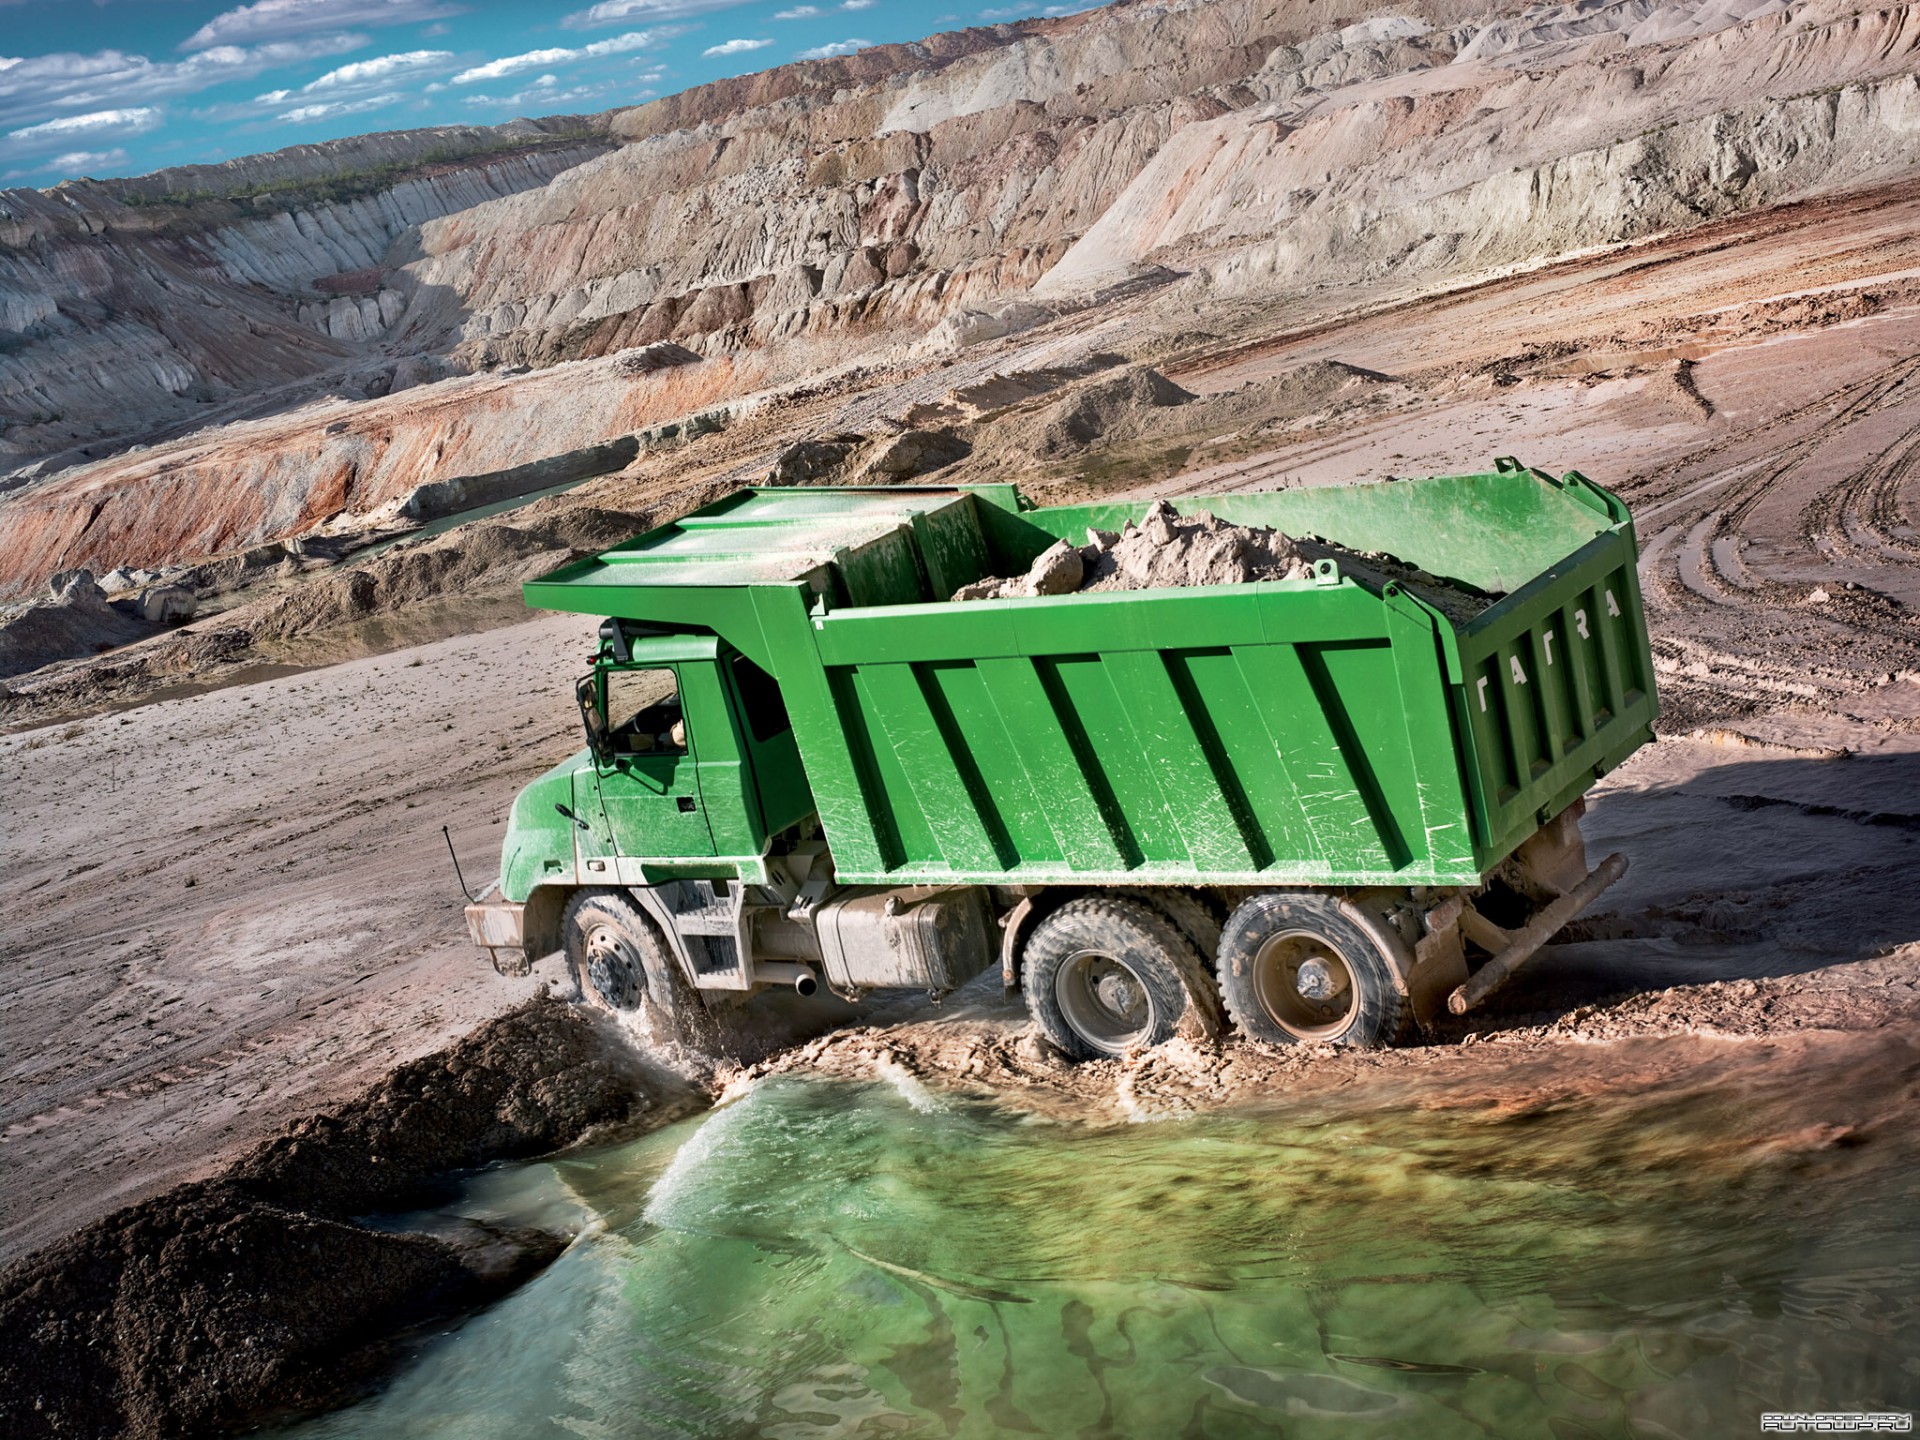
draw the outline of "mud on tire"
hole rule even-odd
[[[1223,932],[1218,958],[1221,993],[1230,1017],[1243,1037],[1275,1045],[1324,1043],[1357,1048],[1383,1048],[1403,1043],[1413,1035],[1413,1014],[1406,996],[1397,988],[1390,964],[1363,929],[1341,912],[1337,895],[1307,891],[1273,891],[1252,896],[1233,912]]]
[[[700,1003],[650,920],[632,898],[618,890],[582,890],[569,899],[560,924],[569,968],[587,1005],[621,1015],[645,1010],[663,1039],[681,1041],[696,1024]]]
[[[1227,911],[1216,898],[1204,892],[1171,888],[1128,888],[1106,892],[1114,898],[1132,899],[1145,903],[1171,921],[1190,944],[1200,964],[1184,973],[1189,1003],[1189,1034],[1214,1042],[1226,1034],[1227,1024],[1214,969]]]
[[[1173,1036],[1189,1004],[1181,972],[1195,973],[1204,962],[1179,928],[1160,911],[1138,900],[1085,897],[1067,902],[1040,922],[1027,942],[1024,957],[1024,987],[1029,1011],[1037,1026],[1059,1050],[1073,1060],[1113,1058],[1134,1047],[1159,1045]]]

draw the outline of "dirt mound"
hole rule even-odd
[[[1188,404],[1197,398],[1156,370],[1141,365],[1098,379],[1048,407],[1041,413],[1033,452],[1044,459],[1078,455],[1100,441],[1115,442],[1143,433],[1144,416],[1157,409]]]
[[[27,606],[0,622],[0,679],[24,674],[48,664],[117,647],[151,633],[154,628],[104,605],[75,605],[45,602]]]
[[[1312,561],[1332,549],[1313,541],[1296,541],[1272,529],[1232,526],[1204,512],[1185,520],[1165,499],[1154,501],[1139,524],[1129,522],[1123,532],[1089,531],[1089,544],[1078,548],[1062,540],[1037,558],[1025,576],[1008,578],[990,577],[961,588],[951,598],[961,601],[1064,594],[1077,590],[1106,591],[1213,585],[1300,578],[1310,574]]]
[[[1306,578],[1314,560],[1331,549],[1314,541],[1298,541],[1270,528],[1253,528],[1230,525],[1205,512],[1184,520],[1171,504],[1161,499],[1150,506],[1139,526],[1129,525],[1118,537],[1099,531],[1090,533],[1087,577],[1080,588],[1093,591],[1129,590]]]
[[[471,1264],[467,1246],[424,1236],[397,1235],[223,1195],[177,1192],[71,1236],[13,1272],[0,1314],[18,1345],[0,1366],[8,1375],[0,1410],[10,1436],[167,1436],[237,1429],[282,1412],[322,1407],[351,1392],[380,1367],[383,1351],[366,1340],[487,1302],[537,1272],[565,1246],[563,1238],[527,1231],[475,1231]]]
[[[630,515],[589,507],[573,507],[537,521],[471,526],[413,545],[404,546],[268,602],[252,627],[257,639],[288,639],[394,611],[423,600],[506,586],[574,558],[603,549],[645,528]]]
[[[1193,419],[1211,429],[1223,429],[1260,422],[1292,421],[1319,411],[1343,411],[1354,402],[1378,395],[1398,382],[1390,375],[1332,359],[1309,362],[1286,370],[1263,383],[1249,382],[1236,389],[1206,397],[1196,405]]]
[[[798,486],[840,483],[849,473],[854,459],[867,445],[867,437],[857,434],[838,434],[796,441],[782,449],[762,482],[769,486]]]
[[[335,1404],[380,1371],[398,1332],[493,1299],[535,1273],[565,1247],[566,1237],[477,1225],[434,1235],[383,1232],[356,1222],[359,1215],[417,1207],[441,1196],[450,1172],[550,1151],[599,1129],[658,1125],[699,1107],[700,1099],[640,1072],[635,1061],[579,1012],[548,999],[512,1011],[439,1054],[399,1068],[352,1105],[296,1124],[213,1180],[186,1185],[106,1218],[0,1272],[0,1326],[11,1339],[0,1358],[0,1430],[11,1436],[165,1436],[233,1431],[278,1412]]]
[[[972,452],[972,445],[949,429],[909,429],[883,442],[864,468],[863,477],[875,483],[896,484],[945,467],[967,457]]]
[[[1314,537],[1290,537],[1269,527],[1237,527],[1204,511],[1185,519],[1166,499],[1154,500],[1138,524],[1129,522],[1121,533],[1089,530],[1087,546],[1075,547],[1063,540],[1039,556],[1023,577],[989,577],[960,588],[951,599],[967,601],[1064,594],[1079,591],[1114,591],[1203,586],[1308,578],[1319,561],[1330,560],[1376,587],[1397,582],[1459,621],[1482,611],[1493,597],[1444,580],[1387,554],[1354,552]]]

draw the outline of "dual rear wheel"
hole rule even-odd
[[[1337,897],[1320,891],[1277,891],[1257,894],[1237,907],[1222,928],[1200,899],[1181,891],[1086,896],[1061,905],[1036,926],[1025,947],[1025,991],[1032,1018],[1055,1047],[1076,1061],[1115,1057],[1172,1039],[1191,1005],[1208,1003],[1213,973],[1230,1019],[1244,1038],[1276,1045],[1324,1043],[1360,1048],[1397,1044],[1411,1033],[1411,1011],[1387,958],[1363,929],[1342,911]]]

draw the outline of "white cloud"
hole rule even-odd
[[[161,122],[161,110],[150,107],[109,110],[59,118],[8,132],[7,140],[27,145],[48,140],[63,143],[74,137],[111,133],[135,134],[150,130]]]
[[[572,13],[564,17],[562,23],[569,28],[589,28],[641,20],[671,19],[708,13],[744,4],[747,0],[602,0],[586,10]]]
[[[361,99],[315,103],[296,107],[277,116],[279,120],[291,123],[307,123],[340,115],[359,113],[383,108],[406,98],[401,92],[388,92]]]
[[[454,59],[452,51],[421,50],[387,55],[345,65],[328,72],[302,87],[302,94],[331,89],[356,89],[381,83],[395,73],[438,64]]]
[[[69,174],[77,174],[88,169],[116,165],[125,161],[127,152],[121,147],[103,151],[77,151],[59,155],[47,162],[45,168]]]
[[[821,12],[815,5],[803,4],[789,9],[777,12],[772,18],[780,21],[790,21],[817,17]]]
[[[453,77],[453,84],[468,84],[495,79],[526,70],[634,51],[657,44],[669,32],[639,31],[621,35],[573,49],[548,48],[500,58],[463,71]]]
[[[614,88],[610,81],[557,90],[558,78],[553,75],[543,75],[531,85],[514,94],[499,96],[480,94],[465,97],[465,103],[471,106],[500,107],[539,107],[551,114],[559,107],[598,98]],[[651,98],[653,91],[641,91],[638,98]]]
[[[261,0],[218,14],[177,47],[183,51],[198,51],[222,44],[323,31],[334,31],[357,25],[387,25],[437,19],[460,13],[462,6],[443,0]]]
[[[156,63],[143,55],[108,49],[88,54],[63,52],[18,59],[0,66],[0,124],[43,117],[52,112],[114,106],[198,91],[223,82],[248,78],[274,67],[342,53],[370,43],[364,34],[333,34],[251,47],[217,46],[176,61]]]
[[[731,39],[723,43],[706,48],[702,53],[703,57],[720,57],[746,53],[769,47],[774,43],[771,39],[743,39]]]
[[[1077,3],[1057,4],[1038,9],[1027,6],[1014,6],[980,11],[978,18],[995,21],[1022,18],[1035,18],[1039,17],[1058,18],[1081,13],[1107,4],[1110,0],[1077,0]]]
[[[848,55],[871,46],[873,42],[856,38],[838,42],[833,42],[799,52],[796,58],[800,60],[814,60]]]
[[[871,8],[877,4],[879,0],[843,0],[837,8],[843,11],[861,11]]]
[[[561,48],[548,48],[497,59],[462,71],[452,78],[453,84],[468,84],[495,79],[524,70],[567,61],[576,57],[577,52]]]

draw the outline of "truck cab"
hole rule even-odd
[[[643,885],[673,878],[724,878],[765,851],[769,838],[806,820],[815,808],[778,684],[755,661],[712,636],[630,634],[619,620],[604,623],[600,656],[575,685],[593,781],[587,807],[589,827],[577,840],[583,859],[617,863],[621,874],[637,872]]]

